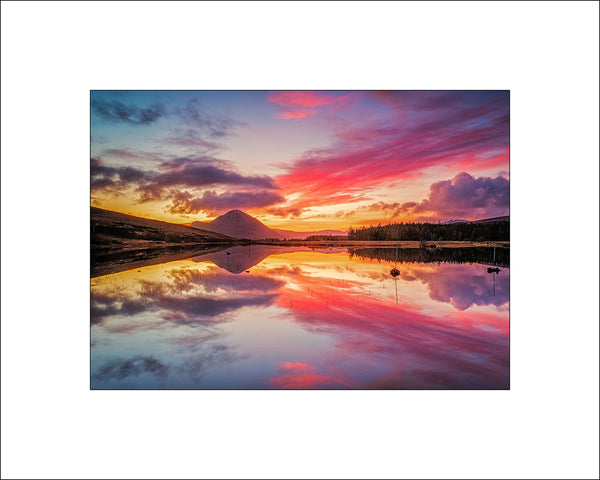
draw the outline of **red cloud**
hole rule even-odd
[[[312,91],[284,91],[280,92],[274,92],[269,94],[268,99],[269,102],[289,107],[308,107],[310,108],[334,103],[341,98],[333,95]]]
[[[345,385],[340,383],[333,377],[307,373],[300,373],[298,374],[287,374],[277,377],[271,379],[270,382],[272,386],[284,389],[302,389],[331,388],[336,385]]]
[[[282,373],[281,375],[270,379],[270,383],[273,387],[287,389],[302,389],[331,388],[336,386],[347,387],[351,387],[337,375],[324,375],[316,372],[317,368],[309,364],[299,363],[282,362],[278,364]]]
[[[332,106],[343,103],[352,95],[350,94],[340,96],[328,93],[313,91],[283,91],[281,92],[273,92],[269,94],[267,98],[270,103],[278,104],[280,107],[278,118],[283,119],[299,119],[309,117],[318,113],[322,107]]]
[[[419,175],[423,169],[439,165],[474,172],[496,169],[506,169],[508,165],[508,148],[509,118],[507,97],[502,96],[486,101],[460,103],[459,99],[416,96],[409,101],[405,99],[405,117],[400,125],[396,117],[387,124],[379,122],[378,126],[368,125],[346,127],[336,133],[339,143],[331,147],[308,151],[286,168],[287,172],[275,179],[285,195],[296,194],[298,200],[286,207],[300,210],[316,205],[331,205],[367,199],[374,189],[400,181],[405,181]],[[319,93],[307,92],[305,96],[285,100],[290,105],[315,105],[325,101]]]
[[[305,364],[298,362],[280,362],[279,364],[280,370],[285,371],[309,371],[314,370],[312,369],[314,368],[307,364]]]
[[[307,117],[311,116],[316,112],[312,110],[298,110],[294,111],[290,110],[282,110],[278,116],[278,118],[283,119],[298,119]]]

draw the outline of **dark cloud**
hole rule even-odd
[[[278,291],[284,284],[283,280],[262,275],[238,276],[216,267],[212,269],[200,271],[196,269],[174,269],[166,273],[166,281],[160,282],[139,281],[133,289],[110,292],[92,292],[90,315],[92,325],[100,326],[113,332],[128,332],[156,327],[156,323],[127,318],[146,312],[150,315],[157,315],[165,321],[185,325],[194,325],[213,326],[217,324],[221,315],[247,306],[266,306],[272,304],[278,296]],[[225,289],[231,293],[226,296],[218,295]]]
[[[161,161],[161,158],[154,154],[132,149],[128,148],[121,148],[117,149],[106,149],[102,151],[102,155],[121,159],[125,160],[142,161]]]
[[[454,179],[437,182],[431,185],[430,189],[429,198],[425,199],[419,203],[413,202],[404,203],[400,208],[400,212],[407,213],[433,212],[440,216],[459,216],[472,217],[476,215],[493,216],[506,215],[509,207],[509,182],[506,178],[499,176],[495,178],[487,177],[480,177],[476,178],[462,171],[454,177]]]
[[[94,143],[101,144],[105,144],[110,142],[110,140],[108,137],[99,135],[91,135],[91,141]]]
[[[277,188],[276,184],[270,177],[264,176],[245,176],[235,172],[213,164],[214,159],[204,157],[199,159],[187,158],[180,158],[169,162],[165,162],[160,166],[167,171],[155,175],[152,182],[152,186],[163,187],[176,186],[199,187],[216,184],[231,185],[246,185],[269,189],[273,189]]]
[[[283,280],[269,276],[256,274],[249,276],[239,276],[233,277],[225,271],[226,267],[222,267],[217,270],[211,270],[208,272],[195,269],[173,269],[166,274],[173,281],[175,290],[182,291],[189,291],[198,285],[203,285],[206,292],[215,292],[225,287],[235,288],[235,292],[244,294],[257,293],[271,293],[276,291],[286,283]],[[202,261],[211,259],[214,254],[209,254],[199,257],[195,257],[194,261]],[[235,247],[227,251],[237,249]]]
[[[103,119],[114,122],[124,122],[133,125],[147,125],[152,123],[166,114],[164,105],[160,104],[154,104],[144,108],[141,108],[133,104],[126,105],[116,100],[110,101],[94,99],[91,102],[92,111]]]
[[[265,211],[269,214],[282,217],[293,218],[300,216],[306,209],[305,208],[291,207],[279,207],[275,208],[271,208]]]
[[[106,363],[93,375],[93,378],[99,380],[108,380],[112,379],[121,380],[128,377],[135,376],[139,376],[145,373],[160,377],[165,377],[168,371],[168,367],[160,361],[154,358],[146,356],[140,356],[125,360],[113,360]]]
[[[487,104],[500,101],[504,102],[508,102],[508,91],[415,91],[411,92],[399,91],[372,91],[367,94],[387,105],[391,105],[402,110],[432,111],[453,114],[477,104]]]
[[[90,162],[91,184],[92,191],[105,190],[118,191],[134,188],[139,195],[138,202],[165,200],[171,202],[164,210],[176,214],[190,214],[202,211],[212,214],[218,214],[233,208],[244,209],[268,206],[283,202],[284,198],[274,191],[279,188],[271,177],[258,175],[243,175],[230,169],[228,163],[208,156],[202,157],[186,157],[162,162],[155,173],[132,167],[115,167],[107,165],[100,157],[93,157]],[[198,192],[193,190],[217,185],[228,186],[237,186],[239,190],[232,192],[220,192],[209,190]],[[113,154],[143,158],[142,154],[126,150],[109,150]],[[182,190],[184,186],[193,191]]]
[[[221,137],[230,134],[239,123],[231,118],[221,115],[207,114],[202,108],[197,99],[192,99],[187,102],[185,106],[176,110],[176,112],[183,121],[196,127],[198,127],[208,132],[211,137]]]
[[[201,296],[188,298],[172,296],[166,296],[159,299],[160,308],[165,310],[161,316],[166,320],[183,325],[192,324],[202,324],[213,325],[215,322],[215,317],[245,307],[267,306],[273,303],[278,296],[275,294],[260,294],[258,295],[245,295],[228,298],[216,298],[208,296]]]
[[[199,196],[195,196],[189,192],[185,191],[173,191],[169,193],[171,202],[164,210],[170,213],[179,214],[197,213],[203,211],[210,215],[217,215],[235,208],[244,209],[263,207],[283,202],[284,198],[279,193],[268,191],[241,191],[221,193],[214,191],[205,191]]]
[[[142,170],[132,167],[113,167],[106,165],[99,157],[92,157],[90,163],[91,190],[96,190],[108,188],[122,187],[126,187],[132,184],[138,184],[148,178],[149,174]]]
[[[90,312],[92,325],[101,323],[105,318],[116,315],[120,315],[131,316],[142,312],[147,309],[144,300],[140,298],[118,298],[114,295],[110,295],[102,293],[93,293],[91,300],[91,305]]]
[[[179,367],[179,371],[192,379],[192,380],[197,381],[205,375],[209,371],[211,367],[217,366],[218,367],[238,361],[244,357],[238,354],[235,349],[229,346],[220,344],[207,345],[202,351],[195,352],[193,356],[185,362]]]

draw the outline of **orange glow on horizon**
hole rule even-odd
[[[325,230],[338,230],[346,233],[350,228],[357,228],[398,223],[438,223],[437,219],[433,218],[429,220],[421,216],[411,215],[389,218],[382,218],[375,212],[368,215],[357,215],[350,218],[345,217],[339,218],[333,214],[329,217],[314,218],[307,214],[306,219],[302,217],[281,219],[266,213],[262,214],[250,211],[247,213],[260,221],[268,227],[274,229],[289,230],[297,232],[311,232]],[[210,222],[219,216],[210,217],[198,214],[196,219],[189,219],[190,215],[186,215],[187,221],[181,222],[181,216],[174,215],[154,210],[133,210],[129,208],[108,208],[102,205],[91,204],[91,206],[107,210],[157,221],[162,221],[179,225],[188,226],[195,222]],[[476,220],[479,218],[463,218],[467,220]]]

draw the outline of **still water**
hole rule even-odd
[[[482,263],[424,262],[397,262],[398,277],[390,276],[394,261],[350,254],[347,249],[315,250],[304,248],[251,245],[98,277],[91,280],[91,388],[100,389],[509,389],[509,268],[502,267],[499,273],[489,273]]]

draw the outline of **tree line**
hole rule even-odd
[[[510,221],[504,221],[500,222],[480,223],[457,223],[449,224],[417,223],[392,223],[384,225],[380,224],[376,226],[356,228],[350,228],[348,232],[348,240],[386,241],[392,240],[403,241],[510,241]]]

